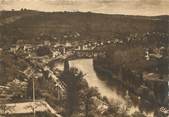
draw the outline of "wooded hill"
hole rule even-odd
[[[141,34],[149,32],[160,32],[169,33],[169,16],[159,16],[153,17],[139,16],[117,15],[111,15],[94,13],[86,12],[88,13],[76,12],[49,12],[27,11],[21,11],[20,10],[21,14],[17,13],[20,11],[10,11],[13,13],[7,12],[3,12],[3,15],[0,15],[0,24],[4,19],[5,13],[6,13],[8,18],[14,16],[14,14],[18,14],[22,17],[10,23],[0,26],[0,36],[1,36],[0,40],[1,44],[6,43],[14,43],[18,40],[26,40],[31,43],[32,42],[46,39],[55,40],[64,40],[62,39],[71,40],[96,40],[114,39],[116,37],[121,38],[125,38],[127,35],[136,33]],[[77,34],[79,36],[71,36]],[[29,13],[29,15],[24,15]]]

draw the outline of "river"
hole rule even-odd
[[[97,87],[97,88],[99,92],[102,96],[106,96],[109,100],[117,103],[121,105],[122,106],[126,106],[127,103],[125,99],[120,95],[116,92],[116,88],[113,88],[113,89],[108,86],[105,81],[100,80],[97,75],[94,69],[93,64],[93,59],[75,59],[77,60],[73,60],[69,61],[69,63],[70,67],[74,67],[78,69],[84,73],[82,74],[85,74],[84,78],[85,78],[88,83],[90,87]],[[134,106],[130,108],[128,113],[131,114],[135,112],[135,111],[139,111],[138,107],[134,107]],[[153,117],[153,115],[152,114],[148,114],[147,117]]]
[[[73,60],[69,62],[70,66],[71,67],[75,67],[82,71],[84,75],[85,73],[86,75],[84,77],[87,81],[90,87],[97,87],[98,90],[102,96],[106,96],[109,99],[115,100],[119,102],[120,103],[125,104],[125,100],[120,96],[117,94],[115,89],[113,90],[106,85],[106,82],[100,80],[96,74],[95,70],[94,72],[93,63],[93,59],[79,59],[77,60]]]

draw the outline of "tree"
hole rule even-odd
[[[27,82],[24,82],[17,79],[13,80],[13,81],[8,83],[7,85],[10,89],[10,93],[14,95],[13,96],[12,98],[18,100],[18,99],[26,97],[27,86]]]
[[[92,114],[94,114],[94,112],[96,109],[94,102],[94,99],[91,97],[98,97],[99,95],[99,94],[96,88],[92,87],[91,88],[87,88],[84,92],[83,97],[82,97],[84,102],[85,108],[85,117],[88,117]]]
[[[36,50],[36,54],[39,56],[52,55],[52,53],[49,47],[45,46],[41,47],[40,47]]]
[[[79,89],[79,85],[83,77],[83,76],[82,72],[78,71],[78,69],[74,68],[70,68],[70,70],[66,70],[61,76],[62,80],[65,82],[66,86],[66,92],[67,96],[65,97],[67,97],[65,107],[66,105],[65,109],[66,107],[66,117],[69,117],[75,112],[79,109],[79,98],[78,94],[79,90],[78,87]]]
[[[69,63],[67,59],[64,61],[64,72],[68,72],[69,70]]]

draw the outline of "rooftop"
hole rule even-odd
[[[61,117],[47,102],[39,100],[39,101],[34,102],[30,102],[16,103],[5,104],[6,107],[8,107],[8,111],[7,109],[6,113],[11,114],[28,114],[33,113],[33,108],[35,108],[35,111],[38,112],[46,112],[48,111],[55,115],[57,117]]]

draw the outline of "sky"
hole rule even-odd
[[[93,12],[109,14],[117,14],[136,15],[144,15],[148,16],[163,15],[169,15],[169,0],[0,0],[0,10],[6,10],[26,8],[35,10],[46,11],[74,11],[89,12],[87,11]]]

